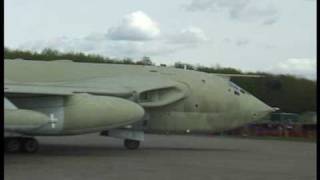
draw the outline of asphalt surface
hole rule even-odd
[[[102,137],[95,134],[88,135],[65,137],[42,137],[38,139],[41,144],[41,148],[39,152],[35,154],[5,154],[4,171],[5,180],[59,180],[63,179],[72,180],[77,180],[88,179],[92,180],[101,179],[105,180],[122,179],[148,180],[155,179],[164,180],[171,179],[178,180],[187,179],[242,180],[307,180],[316,179],[316,143],[310,143],[272,140],[259,140],[219,137],[150,135],[146,135],[146,139],[142,144],[140,150],[127,150],[123,147],[121,139],[115,139],[107,137]]]

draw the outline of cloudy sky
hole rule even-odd
[[[104,55],[111,57],[130,57],[136,60],[144,56],[150,56],[152,60],[158,64],[163,63],[170,65],[177,61],[180,61],[197,65],[214,66],[218,64],[224,67],[238,68],[244,71],[265,71],[275,73],[286,73],[316,79],[316,0],[177,0],[173,1],[169,0],[154,1],[146,0],[119,0],[115,1],[95,0],[86,1],[72,0],[5,0],[5,46],[11,48],[38,50],[45,48],[52,48],[64,51],[79,51]]]

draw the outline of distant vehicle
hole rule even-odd
[[[253,96],[233,83],[228,79],[229,75],[217,75],[194,71],[166,67],[86,63],[78,63],[70,61],[55,61],[5,60],[5,85],[4,89],[5,115],[4,124],[5,130],[6,152],[37,152],[39,145],[34,136],[56,136],[73,135],[98,132],[105,135],[124,139],[124,146],[129,149],[135,149],[139,147],[140,141],[144,141],[144,131],[187,132],[219,132],[246,124],[258,120],[275,110]]]

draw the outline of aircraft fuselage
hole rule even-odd
[[[217,132],[238,127],[250,122],[258,120],[272,111],[270,107],[228,80],[213,74],[165,67],[106,64],[78,63],[63,61],[44,62],[38,61],[16,60],[5,60],[5,84],[25,86],[28,90],[28,94],[15,92],[7,93],[6,97],[20,109],[35,110],[50,116],[54,115],[57,120],[53,129],[51,124],[42,129],[33,132],[38,135],[58,135],[79,134],[105,130],[114,128],[114,126],[97,124],[94,126],[95,121],[89,118],[99,114],[100,122],[103,117],[98,113],[103,112],[103,108],[98,112],[73,109],[68,111],[66,104],[70,101],[70,96],[63,96],[67,93],[80,95],[86,94],[99,99],[105,98],[108,102],[106,97],[117,98],[132,102],[143,108],[141,112],[138,107],[114,100],[117,111],[102,102],[99,106],[105,107],[106,117],[123,119],[123,125],[128,124],[133,118],[135,123],[140,118],[143,125],[135,128],[143,128],[149,131],[167,131],[178,132],[182,131],[195,132]],[[133,114],[131,119],[122,114]],[[40,89],[46,90],[39,94]],[[79,102],[79,107],[85,103]],[[117,117],[112,115],[118,113]],[[125,109],[132,109],[126,112]],[[59,97],[59,93],[64,94]],[[28,89],[29,85],[33,87]]]

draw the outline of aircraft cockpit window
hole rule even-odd
[[[229,83],[231,87],[233,87],[235,89],[240,90],[241,88],[232,82],[230,81]]]
[[[248,93],[243,89],[238,86],[234,83],[230,81],[229,83],[232,88],[234,89],[234,93],[237,95],[240,95],[240,91],[243,95],[244,94]]]

